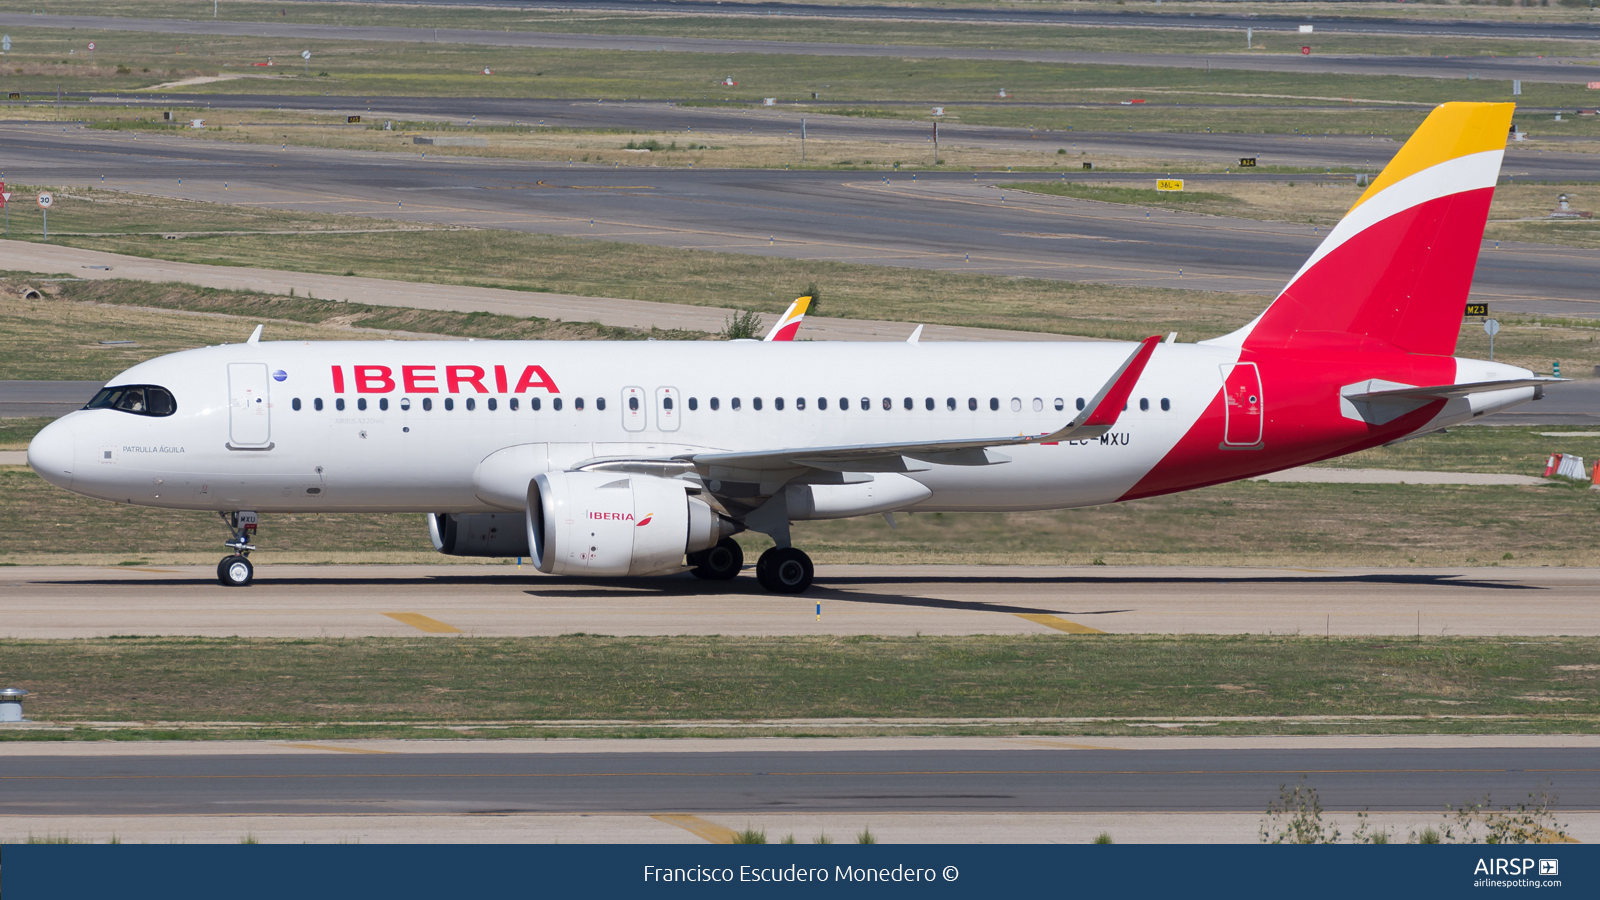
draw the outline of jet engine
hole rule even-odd
[[[613,576],[662,574],[682,570],[685,554],[709,549],[724,537],[742,530],[740,525],[718,514],[703,500],[690,494],[691,486],[681,481],[654,476],[602,471],[555,471],[537,475],[529,485],[526,512],[526,541],[538,569],[544,573]]]
[[[476,557],[519,557],[530,556],[527,531],[521,513],[454,514],[434,513],[427,516],[430,535],[434,548],[445,555]]]

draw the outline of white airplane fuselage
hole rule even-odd
[[[134,366],[110,383],[165,386],[177,401],[174,414],[158,418],[111,409],[84,409],[57,420],[30,447],[30,461],[44,478],[78,494],[137,505],[212,510],[472,513],[514,510],[528,475],[603,459],[672,457],[694,452],[958,439],[1053,432],[1078,413],[1078,400],[1092,397],[1133,346],[1121,342],[864,344],[860,343],[460,342],[269,342],[218,346],[177,353]],[[931,493],[905,509],[995,511],[1082,507],[1127,499],[1217,405],[1227,372],[1241,360],[1238,347],[1162,343],[1155,351],[1112,430],[1096,439],[1004,448],[1010,461],[991,465],[930,465],[888,477],[912,478]],[[1214,452],[1227,465],[1175,472],[1160,493],[1269,472],[1441,427],[1533,397],[1532,387],[1471,396],[1377,433],[1340,415],[1337,388],[1342,379],[1379,378],[1417,383],[1376,364],[1337,377],[1312,359],[1286,365],[1308,370],[1274,384],[1270,363],[1259,382],[1260,422],[1231,450],[1218,441]],[[537,445],[538,462],[509,476],[525,482],[511,492],[486,490],[481,465],[500,450]],[[1449,382],[1523,377],[1527,370],[1481,361],[1435,360],[1450,367]],[[1309,424],[1303,420],[1307,384],[1315,383],[1321,406]],[[529,366],[538,384],[514,390]]]

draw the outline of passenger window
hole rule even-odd
[[[1162,398],[1160,402],[1160,407],[1162,411],[1170,411],[1170,400],[1167,398]]]
[[[530,397],[530,411],[540,411],[542,406],[542,400],[538,397]]]
[[[904,409],[909,410],[914,409],[914,400],[910,397],[905,397],[903,401]]]
[[[782,397],[774,398],[774,406],[775,410],[782,411],[784,408],[784,400]]]
[[[628,399],[628,406],[630,411],[638,412],[639,406],[639,399],[635,396],[630,396]],[[667,408],[670,408],[670,399],[666,400]]]
[[[1065,406],[1064,398],[1054,398],[1053,405],[1055,410],[1059,412],[1064,410]]]
[[[297,397],[292,399],[291,408],[295,411],[300,411],[302,408],[302,401]]]
[[[968,403],[968,410],[974,411],[978,409],[978,402],[976,398],[969,398]]]
[[[698,400],[695,396],[688,399],[688,406],[689,410],[694,411],[698,409]]]
[[[444,407],[446,411],[453,411],[454,405],[453,398],[445,398],[444,403]]]
[[[802,411],[806,409],[806,401],[804,397],[797,397],[795,401],[796,410]]]
[[[465,399],[465,407],[467,411],[475,411],[475,399],[470,397]]]
[[[1044,405],[1042,398],[1034,398],[1032,402],[1032,407],[1035,412],[1039,412],[1043,411]]]
[[[720,406],[720,400],[716,397],[712,397],[709,402],[710,408],[713,412],[719,410]]]
[[[563,407],[563,400],[559,397],[553,398],[552,407],[554,411],[561,411]]]
[[[387,398],[380,398],[378,402],[379,402],[379,409],[383,411],[387,411],[389,403]]]
[[[870,410],[871,403],[870,402],[870,398],[864,397],[860,401],[860,410],[865,411]]]
[[[1142,398],[1139,402],[1140,410],[1143,411],[1149,411],[1149,402],[1148,398]]]
[[[827,398],[823,397],[819,397],[817,400],[817,407],[819,411],[826,411],[828,406]]]
[[[409,411],[412,402],[407,398],[402,397],[399,404],[402,411]]]
[[[596,400],[596,409],[599,411],[604,411],[606,407],[606,401],[604,397],[598,397]]]
[[[998,398],[992,397],[989,402],[989,406],[992,411],[997,411],[999,408],[999,402]]]
[[[954,411],[957,407],[957,400],[953,397],[949,397],[946,402],[947,410]]]
[[[841,397],[839,400],[839,409],[846,412],[849,408],[849,400],[845,397]]]
[[[495,411],[497,408],[497,398],[492,397],[487,399],[486,404],[489,411]]]
[[[927,397],[925,401],[925,406],[926,410],[931,411],[935,409],[935,402],[933,397]]]
[[[324,405],[322,398],[315,398],[313,402],[313,407],[315,411],[323,411]]]
[[[891,398],[885,396],[882,401],[882,406],[885,411],[892,410],[892,406],[893,406]]]
[[[1084,398],[1076,398],[1076,409],[1082,411],[1085,407],[1085,402]]]
[[[422,407],[424,411],[431,411],[433,407],[433,403],[432,398],[424,398],[422,402]]]
[[[1010,404],[1012,412],[1020,412],[1022,408],[1022,401],[1018,398],[1012,398]]]
[[[585,408],[585,403],[584,398],[580,397],[574,398],[574,411],[583,411]]]
[[[337,411],[344,411],[346,407],[345,400],[344,398],[337,398],[335,401],[335,407]]]
[[[752,402],[754,410],[760,411],[763,407],[762,398],[758,397],[754,397]]]
[[[737,411],[741,409],[741,399],[738,397],[734,397],[730,399],[730,410]]]
[[[508,407],[510,411],[519,411],[519,398],[513,397],[508,399]]]
[[[360,398],[357,402],[357,409],[360,411],[365,411],[368,405],[366,398]]]
[[[663,409],[668,410],[672,410],[674,407],[674,402],[671,396],[663,398]]]

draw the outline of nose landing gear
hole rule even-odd
[[[248,553],[257,549],[249,540],[257,531],[258,515],[251,511],[241,511],[230,514],[223,512],[219,513],[233,536],[223,544],[237,551],[219,561],[217,569],[218,581],[223,586],[250,586],[253,580],[253,566],[248,559]]]

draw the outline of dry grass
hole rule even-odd
[[[1562,731],[1595,731],[1600,705],[1600,677],[1570,668],[1593,658],[1600,645],[1596,638],[1431,638],[1414,640],[1232,636],[1052,636],[727,638],[710,636],[624,638],[573,634],[554,638],[374,638],[323,640],[140,638],[5,642],[7,679],[29,685],[32,718],[78,728],[70,732],[18,734],[36,739],[175,737],[402,736],[443,727],[472,728],[472,737],[562,733],[539,722],[658,723],[705,721],[807,720],[827,734],[830,719],[865,717],[934,720],[925,731],[960,729],[961,717],[1265,717],[1270,720],[1221,722],[1206,733],[1277,733],[1284,728],[1271,717],[1299,716],[1293,727],[1301,732],[1360,730],[1527,731],[1539,724]],[[1127,733],[1126,723],[1112,721],[1001,726],[1010,733]],[[1440,720],[1417,713],[1419,705],[1446,700],[1462,719]],[[1322,722],[1349,716],[1403,716],[1400,722]],[[1564,698],[1557,716],[1539,699]]]
[[[599,325],[485,314],[409,309],[199,288],[190,285],[113,281],[38,283],[44,291],[43,300],[21,300],[17,287],[30,279],[0,272],[0,380],[105,380],[138,362],[180,350],[244,340],[257,323],[269,322],[272,340],[337,340],[466,337],[489,339],[699,339],[707,336],[697,332],[640,331]]]

